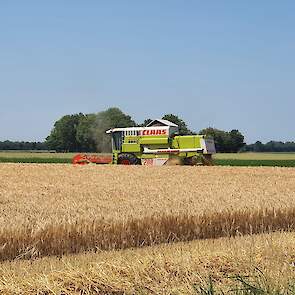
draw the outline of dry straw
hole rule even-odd
[[[43,165],[1,164],[0,169],[1,182],[0,187],[1,216],[0,221],[0,260],[29,258],[50,255],[60,255],[90,250],[94,251],[138,247],[163,243],[232,236],[281,230],[293,230],[295,222],[295,170],[280,168],[232,168],[210,167],[103,167],[99,166],[75,167],[68,165]]]
[[[245,285],[237,284],[236,276],[243,276],[247,281],[260,288],[259,294],[291,294],[294,287],[294,233],[272,233],[274,234],[245,236],[233,239],[224,238],[213,240],[202,240],[185,243],[180,243],[133,249],[63,256],[58,258],[52,257],[29,261],[23,260],[2,263],[0,270],[0,294],[7,294],[162,294],[200,294],[196,291],[202,287],[208,291],[209,276],[211,278],[216,294],[223,294],[217,290],[227,291],[239,288],[245,290]]]

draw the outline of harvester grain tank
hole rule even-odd
[[[110,134],[112,142],[112,156],[84,155],[76,155],[73,159],[73,163],[77,164],[94,163],[100,164],[107,163],[129,165],[150,165],[157,166],[173,164],[188,165],[196,165],[200,164],[207,165],[212,165],[212,154],[216,153],[215,148],[214,140],[204,135],[179,135],[179,127],[175,124],[167,120],[157,119],[151,122],[145,127],[114,128],[106,131],[107,134]]]

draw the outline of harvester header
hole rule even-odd
[[[212,165],[212,156],[215,152],[215,145],[213,139],[202,135],[179,135],[179,127],[175,124],[167,120],[157,119],[152,121],[145,127],[114,128],[106,131],[106,133],[111,135],[112,147],[112,156],[104,157],[93,155],[78,155],[73,158],[73,163],[77,164],[94,163],[106,163],[130,165],[152,165],[156,166],[173,164],[188,165]]]

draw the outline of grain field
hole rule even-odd
[[[293,230],[295,223],[295,170],[286,168],[242,168],[220,167],[151,167],[101,166],[91,165],[87,166],[20,164],[0,164],[0,201],[1,205],[0,226],[0,260],[30,258],[51,255],[61,255],[86,251],[112,250],[199,239],[214,238],[282,230]]]
[[[115,251],[102,251],[98,253],[91,253],[64,256],[59,258],[49,257],[29,261],[25,260],[1,263],[0,274],[0,294],[62,294],[66,295],[75,294],[110,294],[114,295],[123,294],[224,294],[231,290],[230,294],[294,294],[295,282],[294,257],[295,249],[295,233],[273,233],[267,234],[209,240],[202,240],[190,242]],[[210,280],[214,288],[215,292],[210,289]]]

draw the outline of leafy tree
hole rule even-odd
[[[46,143],[50,149],[53,149],[58,151],[71,152],[75,152],[80,150],[80,146],[78,140],[77,142],[76,134],[80,119],[85,116],[81,113],[77,114],[71,115],[66,115],[62,117],[62,118],[55,122],[54,127],[50,135],[46,139]]]
[[[282,146],[282,148],[283,146],[282,151],[287,152],[294,152],[295,150],[295,143],[293,142],[285,142]]]
[[[210,127],[205,129],[204,129],[199,132],[200,134],[210,136],[214,139],[215,143],[216,151],[220,152],[224,151],[225,144],[226,138],[225,132],[221,130]]]
[[[80,117],[78,125],[76,131],[76,139],[79,145],[80,149],[80,151],[87,152],[95,152],[96,150],[96,143],[94,139],[94,126],[96,118],[96,114],[87,114],[81,117]]]
[[[28,142],[20,141],[22,142],[16,141],[12,141],[6,140],[4,141],[0,141],[0,150],[24,150],[28,151],[33,150],[48,150],[48,149],[47,145],[43,142]]]
[[[230,142],[230,146],[229,148],[230,152],[237,152],[245,145],[244,140],[244,136],[236,129],[234,129],[229,132]]]
[[[261,143],[263,142],[257,141],[253,146],[253,151],[256,152],[261,152],[265,151],[265,148],[263,144]]]
[[[125,114],[118,108],[113,107],[106,110],[97,114],[94,124],[94,139],[96,143],[98,153],[99,152],[111,152],[111,143],[110,136],[104,132],[110,128],[122,127],[131,127],[136,126],[136,124],[129,115]]]
[[[95,151],[102,152],[109,152],[111,149],[111,143],[110,136],[105,134],[106,130],[111,128],[136,126],[136,124],[129,115],[124,114],[119,108],[110,108],[105,111],[95,114],[82,114],[82,113],[71,115],[67,115],[56,121],[50,135],[46,138],[46,143],[50,149],[54,149],[58,151],[67,151],[74,152],[78,151],[91,152]]]
[[[295,142],[284,142],[286,143],[279,141],[270,141],[264,144],[262,142],[258,141],[253,144],[246,145],[240,150],[243,152],[295,152]]]
[[[188,128],[185,122],[180,118],[176,115],[172,114],[167,114],[163,116],[162,119],[168,120],[179,126],[179,134],[182,135],[187,135],[192,134],[194,133],[190,130]]]
[[[244,137],[239,131],[235,129],[228,132],[214,128],[210,127],[200,131],[200,134],[202,134],[210,136],[214,138],[216,148],[217,152],[237,152],[245,145],[244,141]]]

